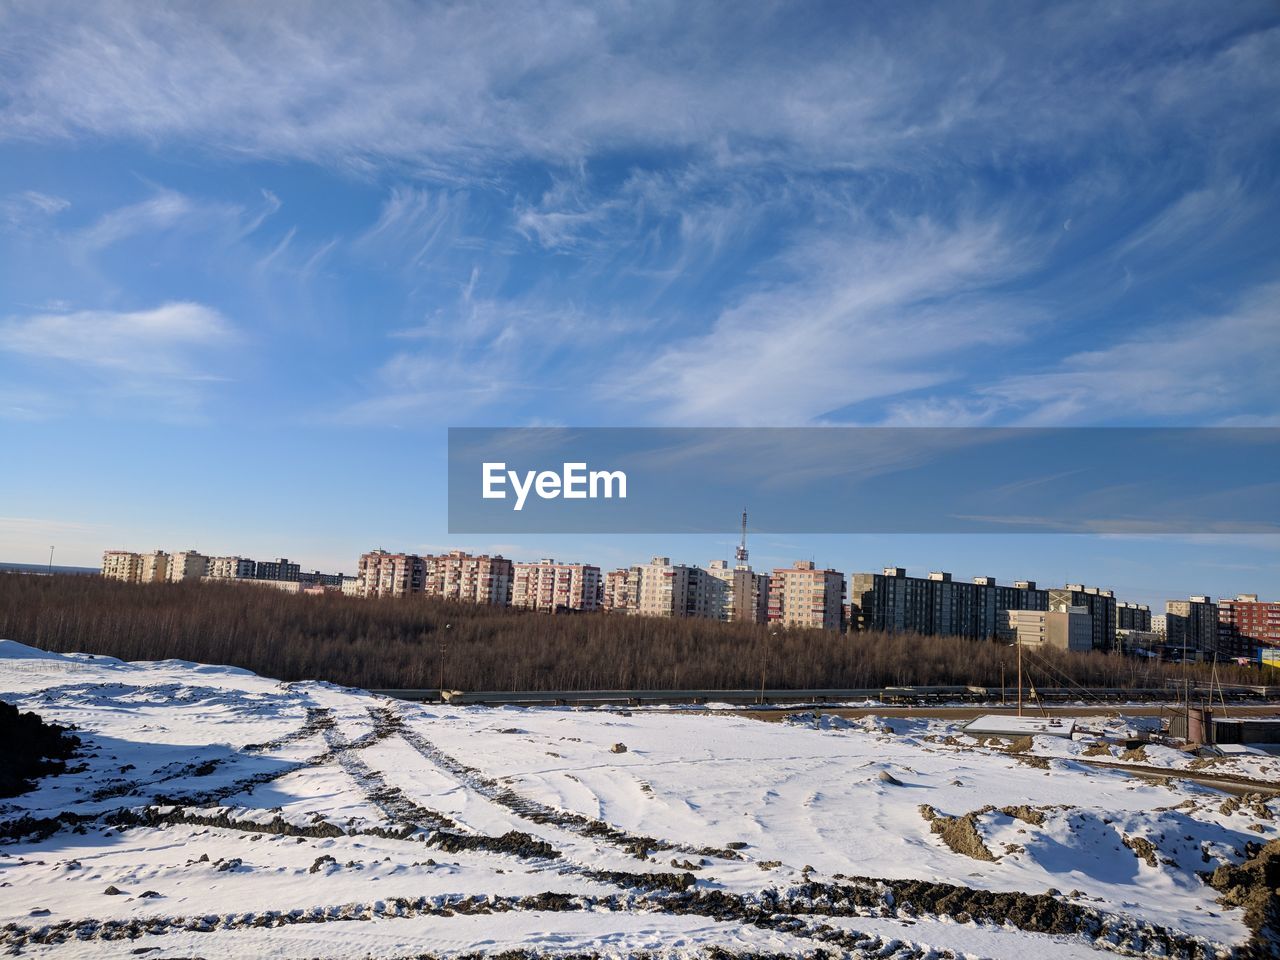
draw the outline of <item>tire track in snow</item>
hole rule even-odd
[[[405,723],[403,714],[397,713],[399,736],[419,754],[478,795],[505,808],[518,816],[535,824],[555,826],[585,838],[608,843],[639,859],[646,859],[650,852],[668,851],[690,855],[715,857],[726,860],[741,860],[748,859],[735,850],[701,847],[630,833],[602,820],[571,811],[562,810],[540,802],[496,781],[445,752],[419,732]]]

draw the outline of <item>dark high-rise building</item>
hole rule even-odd
[[[850,610],[853,626],[858,629],[892,632],[913,632],[925,635],[950,635],[981,639],[995,637],[1000,625],[1000,612],[1007,610],[1048,610],[1047,591],[1038,590],[1033,581],[1019,581],[1011,586],[997,584],[992,577],[977,577],[972,582],[954,581],[948,572],[933,572],[926,578],[908,577],[905,568],[887,566],[881,574],[855,573],[850,577]]]

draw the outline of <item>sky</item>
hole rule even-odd
[[[462,548],[622,565],[660,554],[694,564],[731,556],[741,504],[726,504],[725,536],[450,537],[446,520],[445,439],[448,426],[1280,426],[1280,8],[1274,3],[565,3],[68,3],[7,0],[0,12],[0,561],[97,565],[104,549],[200,548],[351,572],[361,551]],[[1196,593],[1280,595],[1280,541],[1270,537],[1024,536],[756,536],[751,549],[757,568],[811,559],[847,571],[894,566],[1051,583],[1092,582],[1144,603]],[[1132,461],[1115,469],[1138,477],[1160,464]]]

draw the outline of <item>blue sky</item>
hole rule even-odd
[[[350,570],[362,549],[462,546],[623,564],[659,552],[692,563],[729,555],[738,504],[726,505],[726,537],[450,539],[445,524],[444,430],[457,425],[1277,425],[1280,412],[1280,10],[1273,2],[1109,4],[567,4],[8,4],[0,12],[0,560],[93,563],[108,546],[290,556],[309,566]],[[810,556],[848,571],[894,564],[1053,582],[1087,580],[1148,602],[1197,592],[1277,594],[1280,545],[1270,538],[1021,537],[759,537],[752,554],[759,566]],[[1137,475],[1158,463],[1116,465]]]

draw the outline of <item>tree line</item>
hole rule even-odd
[[[898,685],[1014,685],[1014,650],[998,642],[871,632],[851,634],[683,619],[649,618],[606,613],[553,615],[417,596],[372,601],[328,592],[324,596],[294,595],[267,588],[205,581],[136,585],[89,576],[0,574],[0,636],[51,651],[102,654],[129,660],[179,659],[236,666],[286,681],[317,679],[366,688],[436,688],[442,675],[445,688],[470,690],[727,689],[770,688],[875,688]],[[1184,678],[1209,680],[1209,667],[1162,664],[1101,652],[1077,653],[1044,649],[1024,657],[1028,679],[1039,686],[1154,687]],[[1219,664],[1216,678],[1224,683],[1259,683],[1257,671]]]

